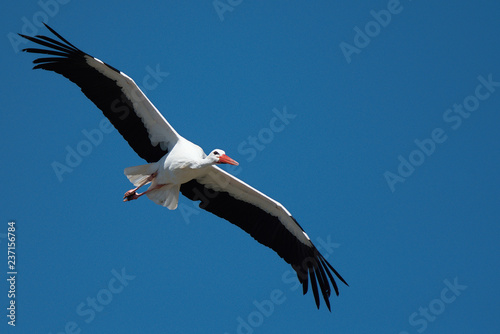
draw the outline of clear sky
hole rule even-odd
[[[500,181],[500,91],[499,4],[492,1],[361,1],[339,3],[331,1],[250,1],[232,0],[185,2],[94,1],[33,0],[6,2],[0,15],[2,67],[1,98],[2,198],[0,204],[0,333],[17,333],[494,333],[498,332]],[[170,211],[145,199],[123,204],[122,195],[132,186],[123,174],[123,168],[144,163],[114,129],[105,128],[101,112],[72,83],[57,74],[30,70],[35,56],[16,51],[29,45],[14,38],[16,32],[51,34],[39,23],[43,20],[84,51],[131,75],[178,132],[208,151],[219,147],[240,163],[237,176],[285,205],[351,287],[340,286],[340,297],[332,297],[332,314],[324,306],[317,311],[312,294],[303,296],[292,277],[290,266],[236,227],[194,206],[182,196],[179,210]],[[9,220],[16,221],[16,329],[8,325],[7,236]]]

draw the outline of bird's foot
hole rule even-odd
[[[140,197],[140,194],[137,194],[135,189],[134,189],[127,191],[124,195],[123,200],[124,202],[134,200]]]

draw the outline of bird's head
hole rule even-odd
[[[224,151],[219,149],[214,149],[208,156],[208,158],[218,164],[225,164],[238,165],[238,162],[237,162],[228,156],[226,155]]]

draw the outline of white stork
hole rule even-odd
[[[346,286],[347,283],[319,252],[305,232],[284,206],[216,166],[222,163],[237,165],[237,162],[230,158],[220,149],[214,150],[207,156],[201,148],[179,135],[144,94],[131,78],[122,72],[80,50],[47,25],[45,26],[61,41],[45,36],[21,36],[47,49],[27,48],[22,51],[49,56],[33,60],[34,67],[59,73],[80,87],[82,91],[105,115],[138,155],[149,163],[144,165],[126,168],[125,173],[128,179],[137,187],[125,193],[124,201],[133,200],[144,194],[153,201],[172,210],[177,207],[179,192],[191,200],[200,202],[199,207],[229,221],[244,230],[260,243],[272,249],[293,267],[303,288],[303,295],[307,292],[309,278],[318,309],[320,304],[318,284],[327,307],[331,311],[329,299],[331,291],[329,280],[338,296],[339,292],[332,271]],[[138,188],[151,182],[149,189],[142,193],[137,193]]]

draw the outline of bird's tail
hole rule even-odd
[[[146,193],[146,196],[151,200],[157,204],[164,206],[171,210],[175,210],[177,208],[179,196],[180,189],[180,185],[171,184],[173,185],[165,185],[161,188],[152,190]]]
[[[124,173],[129,180],[131,182],[136,186],[140,185],[142,183],[149,177],[154,173],[156,172],[158,168],[157,163],[151,163],[149,164],[142,165],[131,167],[125,168]]]
[[[170,184],[164,185],[158,188],[155,178],[151,181],[145,184],[152,182],[150,189],[146,194],[147,197],[154,202],[171,210],[173,210],[177,208],[180,189],[180,185]],[[128,179],[136,186],[142,185],[153,174],[158,170],[157,162],[148,164],[125,168],[124,172]]]

